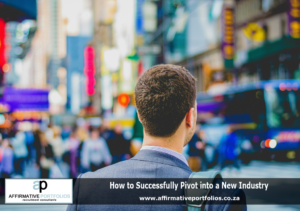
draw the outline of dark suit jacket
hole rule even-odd
[[[140,150],[133,158],[98,170],[94,172],[89,172],[79,176],[79,177],[84,178],[156,178],[184,178],[188,179],[192,172],[186,164],[177,158],[168,154],[151,150]],[[78,210],[127,210],[135,210],[139,211],[154,210],[174,210],[176,211],[187,210],[185,203],[174,205],[155,205],[151,204],[147,205],[85,205],[81,204],[81,198],[85,196],[80,196],[80,189],[84,188],[79,185],[77,191],[78,205],[69,205],[67,211]],[[232,210],[232,203],[224,204],[211,204],[207,203],[205,210],[210,210],[214,211],[219,210]],[[235,206],[235,210],[246,210],[245,202],[245,197],[241,191],[236,191],[231,194],[239,194],[240,198],[244,198],[239,205]],[[93,190],[90,190],[89,194],[93,194]],[[216,194],[213,189],[212,194]],[[184,195],[184,191],[180,194]]]

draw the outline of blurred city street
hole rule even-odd
[[[257,161],[253,161],[248,165],[243,165],[240,171],[236,171],[235,169],[225,168],[222,172],[222,176],[225,178],[300,178],[300,164],[298,163],[289,163],[273,162]]]
[[[191,171],[221,170],[223,178],[300,178],[300,0],[21,0],[0,0],[0,179],[7,178],[76,178],[79,174],[99,169],[134,157],[143,146],[144,128],[138,116],[135,89],[138,80],[150,68],[158,64],[172,64],[185,67],[196,80],[196,130],[183,152]],[[0,206],[0,210],[65,210],[67,206],[32,206]],[[266,205],[249,205],[248,210],[272,210],[289,211],[300,210],[300,206]],[[158,94],[156,100],[165,99]],[[4,190],[0,185],[0,197]]]

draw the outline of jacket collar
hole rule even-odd
[[[152,150],[144,149],[145,150],[141,150],[131,159],[136,160],[140,160],[158,163],[162,163],[168,165],[174,166],[185,169],[189,171],[191,171],[191,170],[184,162],[177,158],[171,155],[161,152]]]

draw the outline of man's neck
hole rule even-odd
[[[176,134],[170,137],[156,137],[150,136],[144,133],[143,146],[156,146],[166,148],[177,152],[182,154],[183,148],[183,144],[184,138],[179,136]]]

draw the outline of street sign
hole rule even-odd
[[[266,38],[266,34],[264,29],[259,24],[252,22],[250,23],[248,23],[242,30],[245,35],[248,39],[253,41],[260,42],[264,41]]]
[[[148,54],[159,54],[161,51],[161,47],[158,45],[153,45],[149,46],[142,46],[138,47],[137,52],[139,52],[137,53],[141,55]]]

